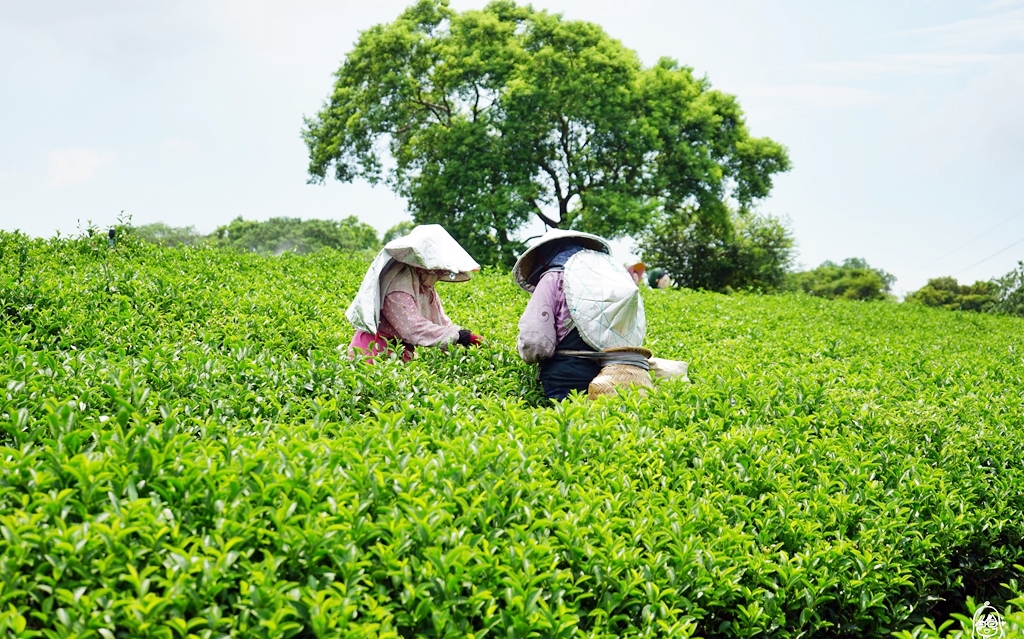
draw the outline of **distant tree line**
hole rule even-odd
[[[860,258],[849,258],[839,263],[827,261],[812,270],[792,271],[795,243],[792,232],[781,219],[748,211],[730,211],[726,222],[716,223],[695,211],[659,216],[636,238],[642,261],[666,269],[677,286],[727,293],[742,291],[766,293],[799,292],[827,299],[897,301],[891,290],[895,277]],[[399,222],[379,238],[374,228],[351,215],[339,221],[279,217],[260,222],[239,217],[205,236],[193,227],[173,227],[160,222],[127,229],[139,239],[164,246],[203,245],[263,254],[310,253],[326,248],[372,255],[384,244],[409,232],[415,225],[410,221]],[[905,298],[906,303],[954,310],[1024,315],[1024,261],[1017,268],[1000,278],[966,285],[951,277],[935,278]]]
[[[731,211],[729,224],[717,224],[698,214],[659,217],[637,237],[639,254],[644,262],[666,269],[677,286],[728,293],[733,291],[778,292],[799,292],[827,299],[897,301],[891,290],[896,277],[860,258],[850,258],[838,263],[827,261],[812,270],[792,271],[795,242],[792,233],[782,221],[774,217]],[[1024,261],[1017,268],[1002,277],[966,285],[949,276],[931,279],[925,286],[906,297],[905,303],[955,310],[1009,314],[1024,316]]]
[[[286,252],[305,254],[327,248],[350,252],[377,252],[383,243],[408,232],[412,227],[411,223],[403,222],[390,229],[382,241],[373,227],[352,215],[340,220],[302,219],[285,217],[271,218],[265,221],[244,220],[241,216],[207,235],[198,232],[194,226],[182,227],[173,227],[163,223],[155,223],[130,228],[131,232],[141,239],[164,246],[200,245],[204,244],[228,249],[267,254],[280,254]]]
[[[1003,276],[987,281],[978,281],[971,285],[960,285],[955,278],[945,277],[930,279],[926,285],[917,291],[907,296],[905,302],[960,311],[988,312],[1024,316],[1024,261],[1020,261],[1013,270]]]
[[[691,215],[661,216],[637,237],[639,255],[645,263],[666,269],[677,286],[721,292],[748,291],[765,293],[797,291],[828,299],[869,300],[895,300],[890,289],[896,278],[883,270],[872,267],[863,259],[851,258],[839,263],[827,261],[814,269],[796,272],[792,270],[795,245],[793,234],[781,219],[752,212],[730,211],[728,223],[718,223],[694,211]]]

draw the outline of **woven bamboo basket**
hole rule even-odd
[[[603,395],[615,394],[619,388],[633,386],[640,387],[641,393],[645,393],[647,388],[654,388],[649,372],[639,366],[624,364],[610,364],[602,367],[601,371],[590,383],[588,389],[588,395],[591,400]],[[611,349],[607,349],[602,352],[612,352],[619,351],[640,353],[645,357],[650,357],[652,352],[641,347],[622,347]]]

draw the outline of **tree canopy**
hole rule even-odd
[[[726,222],[700,216],[695,209],[689,208],[673,213],[661,213],[638,237],[639,256],[649,265],[664,268],[677,284],[689,288],[724,292],[739,290],[768,292],[778,290],[784,286],[793,255],[794,240],[790,231],[780,220],[769,216],[731,212]]]
[[[894,276],[880,269],[872,267],[862,258],[849,258],[838,264],[827,260],[817,268],[791,275],[789,284],[793,289],[829,299],[874,300],[892,299],[890,289],[895,280]]]
[[[1024,262],[1018,262],[1017,267],[1003,276],[986,281],[976,281],[973,285],[959,284],[954,277],[933,278],[923,287],[907,296],[906,302],[928,306],[945,308],[951,310],[964,310],[1024,316]]]
[[[993,307],[993,312],[1024,316],[1024,261],[1019,261],[1015,268],[1003,276],[995,279],[994,282],[998,289],[999,300]]]
[[[453,11],[445,0],[420,0],[390,24],[376,25],[362,34],[337,72],[334,90],[317,115],[307,119],[303,134],[310,156],[310,182],[321,182],[331,173],[337,180],[383,181],[405,199],[416,223],[442,223],[480,262],[509,264],[522,247],[515,232],[534,218],[554,227],[581,229],[611,237],[637,233],[648,226],[653,214],[690,207],[727,225],[729,202],[742,209],[770,192],[773,175],[790,168],[786,149],[769,139],[750,137],[736,98],[715,90],[690,69],[666,58],[645,69],[634,52],[606,34],[599,26],[499,0],[481,10]]]
[[[951,310],[962,310],[983,312],[992,310],[993,306],[999,301],[999,287],[995,282],[987,281],[977,281],[973,285],[959,284],[954,277],[940,277],[929,280],[925,286],[907,296],[906,302],[928,306],[945,308]]]

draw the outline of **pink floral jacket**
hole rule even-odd
[[[574,326],[565,297],[563,271],[549,271],[542,276],[519,322],[519,335],[517,341],[517,349],[523,360],[528,363],[535,363],[553,356],[559,342],[571,331]]]

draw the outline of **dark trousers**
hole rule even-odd
[[[587,392],[590,382],[597,376],[601,369],[601,364],[594,360],[565,355],[556,355],[539,363],[539,376],[546,397],[559,400],[566,398],[571,391]],[[574,328],[557,345],[556,350],[577,350],[596,351],[580,337],[578,330]]]

